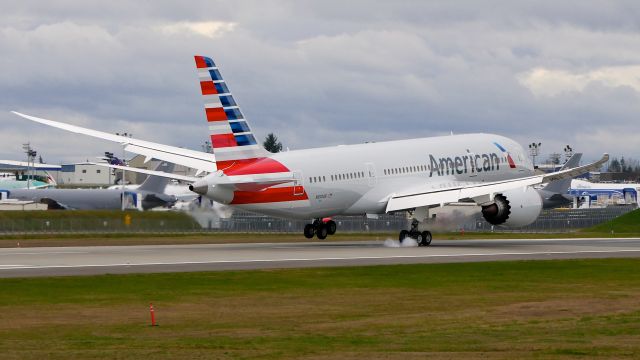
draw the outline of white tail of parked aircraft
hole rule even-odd
[[[419,230],[419,224],[426,219],[430,208],[462,201],[471,201],[481,205],[484,218],[491,224],[509,227],[519,227],[532,223],[542,210],[542,198],[531,186],[581,174],[598,168],[608,160],[607,153],[596,163],[543,175],[534,175],[533,167],[521,145],[506,137],[490,134],[467,134],[299,150],[270,154],[258,145],[248,123],[212,59],[202,56],[195,56],[201,92],[205,103],[205,113],[214,154],[185,149],[111,134],[13,112],[27,119],[61,129],[120,143],[128,151],[190,167],[207,174],[201,177],[191,177],[131,168],[126,169],[190,182],[192,191],[221,203],[279,217],[313,219],[304,229],[305,236],[323,239],[336,231],[336,223],[328,218],[338,215],[380,214],[408,210],[414,219],[411,228],[400,233],[400,240],[412,236],[421,246],[431,243],[431,232]],[[104,165],[117,168],[122,166]]]

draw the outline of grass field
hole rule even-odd
[[[592,231],[590,232],[617,233],[633,233],[640,234],[640,208],[620,216],[610,221],[593,227],[585,230],[585,232]]]
[[[66,359],[71,358],[138,359],[144,357],[156,359],[294,359],[437,359],[452,358],[531,359],[592,357],[606,359],[639,358],[640,352],[640,259],[601,259],[595,260],[501,262],[225,272],[16,279],[0,279],[0,356],[4,359]],[[149,327],[149,302],[154,302],[159,327]]]

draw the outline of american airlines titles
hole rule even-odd
[[[437,176],[486,172],[499,170],[500,158],[496,153],[484,154],[472,154],[470,153],[466,155],[453,157],[444,157],[437,159],[429,153],[430,165],[430,170],[429,177],[432,177],[435,172]]]

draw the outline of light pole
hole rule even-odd
[[[37,154],[37,152],[31,148],[30,143],[25,143],[27,144],[23,144],[23,151],[24,149],[27,156],[27,172],[26,176],[27,182],[27,189],[30,189],[32,175],[31,177],[31,165],[32,161],[35,161],[35,158]],[[33,165],[34,165],[35,168],[35,162]]]
[[[107,159],[108,164],[111,165],[113,160],[114,154],[110,152],[105,152],[104,154]],[[111,184],[111,177],[112,169],[110,168],[108,168],[108,182],[110,186]]]
[[[29,157],[31,161],[32,169],[31,173],[30,171],[30,177],[32,183],[34,177],[33,173],[35,169],[35,158],[37,154],[37,152],[36,151],[31,149],[30,151],[29,149]]]
[[[565,155],[565,164],[573,155],[573,149],[570,145],[566,145],[564,149]]]
[[[27,156],[27,188],[29,189],[30,187],[28,179],[29,167],[29,157],[31,148],[30,147],[30,143],[27,143],[22,145],[23,151],[24,149]]]
[[[121,190],[122,188],[121,197],[122,201],[121,202],[121,208],[123,212],[125,209],[125,179],[126,173],[124,167],[126,166],[125,153],[125,148],[127,144],[123,142],[122,155],[123,155],[122,162],[123,163],[121,184]],[[131,138],[133,135],[126,132],[122,132],[124,133],[116,133],[116,135],[121,136],[127,137]]]
[[[528,145],[530,154],[531,158],[532,156],[532,161],[534,169],[536,168],[535,161],[535,157],[539,155],[539,149],[541,148],[541,144],[540,142],[538,143],[532,143]]]

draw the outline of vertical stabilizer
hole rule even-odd
[[[205,105],[205,113],[209,129],[209,133],[213,151],[216,156],[218,170],[224,170],[235,165],[253,161],[268,156],[267,152],[258,144],[243,114],[222,77],[218,68],[212,59],[204,56],[195,56],[195,60],[202,94]]]
[[[145,181],[138,187],[138,190],[146,191],[160,194],[164,192],[167,185],[170,180],[169,178],[157,176],[149,175]],[[161,161],[154,171],[159,171],[167,173],[173,173],[175,164]]]
[[[566,179],[556,180],[549,183],[545,186],[542,190],[558,194],[566,194],[570,187],[572,179],[567,177]],[[565,170],[573,168],[578,166],[581,159],[582,153],[575,153],[559,170]]]

